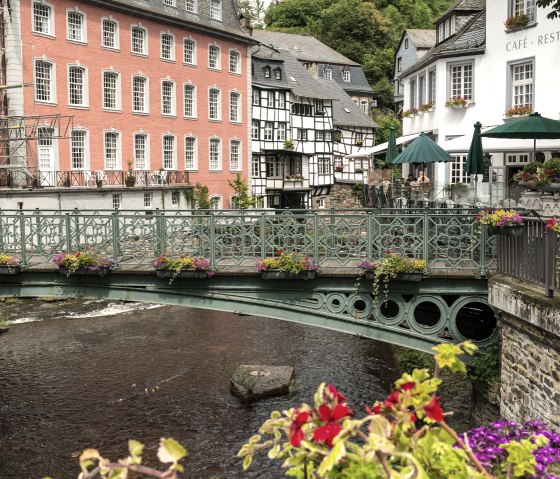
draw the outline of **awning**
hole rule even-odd
[[[485,153],[496,152],[533,152],[534,139],[514,139],[496,138],[482,137],[482,145]],[[440,146],[449,153],[464,153],[468,152],[472,139],[472,135],[466,135],[442,142]],[[536,140],[536,151],[560,151],[560,140],[557,139],[553,140]],[[481,131],[489,130],[489,127]]]
[[[382,153],[386,151],[388,147],[388,142],[384,142],[375,146],[371,148],[364,149],[363,151],[346,156],[346,158],[365,158],[375,154]],[[399,145],[410,142],[418,137],[421,133],[414,133],[416,134],[407,135],[396,138],[396,144]]]

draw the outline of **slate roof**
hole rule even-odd
[[[291,90],[295,95],[303,97],[322,99],[330,99],[335,98],[332,92],[318,87],[318,80],[314,78],[311,74],[300,62],[296,57],[287,52],[282,52],[283,54],[284,66],[286,73],[287,82]]]
[[[484,53],[485,49],[486,26],[485,17],[485,10],[482,10],[469,21],[455,34],[437,45],[430,50],[414,64],[399,75],[399,78],[403,78],[429,65],[440,58],[455,57]]]
[[[332,70],[332,79],[343,89],[347,92],[352,92],[368,94],[373,94],[373,90],[367,81],[364,73],[362,67],[333,65],[328,63],[318,63],[318,78],[324,78],[324,69],[328,64]],[[346,67],[350,70],[350,82],[345,82],[343,79],[342,72]]]
[[[260,45],[252,47],[252,84],[260,88],[291,89],[291,87],[288,83],[288,77],[285,70],[283,57],[280,53],[272,49]],[[272,69],[270,78],[266,78],[264,75],[264,67],[268,66]],[[281,72],[281,79],[277,80],[273,71],[277,68],[280,68]]]
[[[450,14],[454,12],[475,12],[480,11],[484,9],[486,4],[486,0],[457,0],[454,5],[447,10],[441,14],[438,20],[444,18]]]
[[[255,29],[253,32],[253,37],[264,45],[271,45],[289,52],[301,61],[305,61],[355,66],[359,66],[359,64],[347,58],[321,42],[312,36],[304,34],[294,34]]]
[[[406,29],[405,31],[408,35],[408,36],[418,49],[427,49],[431,48],[435,45],[436,41],[436,30],[424,29]]]
[[[249,43],[256,43],[253,39],[243,31],[240,24],[235,0],[222,0],[222,21],[215,20],[210,17],[210,0],[198,0],[198,14],[187,12],[185,8],[185,0],[176,0],[176,7],[163,5],[161,1],[149,0],[83,0],[84,2],[102,7],[102,8],[134,14],[139,20],[148,19],[165,22],[171,26],[185,27],[196,31],[205,32],[209,30],[217,36],[222,36],[239,40]]]

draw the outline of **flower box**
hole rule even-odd
[[[511,226],[506,226],[493,228],[496,235],[501,235],[511,237],[521,237],[525,229],[523,225],[513,225]]]
[[[103,277],[109,275],[111,271],[111,267],[100,266],[94,269],[89,269],[88,267],[82,266],[78,267],[77,269],[73,270],[65,266],[59,266],[59,273],[67,276],[74,275],[83,275],[98,276]]]
[[[269,280],[276,280],[280,279],[285,280],[312,280],[316,278],[317,274],[317,270],[308,270],[302,271],[298,273],[293,273],[285,271],[277,270],[262,270],[261,273],[261,278]]]
[[[401,272],[397,273],[396,277],[392,280],[396,281],[413,282],[418,282],[422,280],[423,274],[422,272]],[[373,280],[375,276],[374,272],[367,272],[365,275],[366,279],[371,279]]]
[[[172,278],[195,279],[204,279],[209,277],[209,271],[182,270],[178,272],[176,270],[168,269],[156,269],[156,276],[159,278]]]
[[[0,275],[14,275],[20,273],[21,269],[21,266],[17,265],[0,265]]]

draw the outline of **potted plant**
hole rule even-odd
[[[445,106],[449,108],[457,109],[460,108],[467,108],[470,101],[467,99],[463,97],[453,97],[451,98],[445,102]]]
[[[508,108],[505,113],[505,116],[509,118],[523,116],[527,116],[531,114],[532,112],[532,106],[528,105],[519,105]]]
[[[363,168],[355,168],[354,172],[357,174],[360,174],[364,172]]]
[[[337,165],[334,167],[335,171],[335,172],[339,172],[339,173],[343,172],[344,168],[344,166],[342,165]]]
[[[559,218],[553,217],[546,223],[546,230],[549,231],[553,232],[560,236],[560,220],[557,219]]]
[[[413,118],[416,114],[419,111],[415,108],[411,108],[402,112],[402,117],[405,118]]]
[[[294,142],[291,140],[287,139],[283,141],[283,148],[287,150],[294,150],[295,146]]]
[[[522,235],[524,230],[523,224],[525,219],[516,212],[517,211],[511,210],[495,209],[497,210],[487,210],[483,211],[477,215],[476,220],[479,224],[487,226],[490,234],[502,234],[508,236],[518,237]]]
[[[355,141],[355,145],[358,146],[363,146],[363,140],[359,140],[359,139]]]
[[[417,282],[421,280],[426,267],[426,263],[423,259],[409,258],[390,249],[383,258],[371,262],[366,260],[362,261],[358,264],[359,271],[358,278],[358,283],[362,276],[373,280],[373,290],[374,302],[377,303],[379,294],[380,284],[384,283],[384,302],[387,302],[389,281],[394,280]]]
[[[151,264],[155,268],[157,277],[162,278],[169,278],[169,285],[177,278],[181,278],[202,279],[210,277],[214,275],[214,270],[209,259],[202,257],[185,256],[173,257],[169,257],[164,255],[156,258]]]
[[[429,103],[422,104],[419,109],[419,111],[425,112],[429,112],[433,111],[433,102],[427,102]]]
[[[517,182],[521,185],[530,189],[552,192],[560,190],[560,158],[554,156],[543,163],[538,161],[534,161],[526,164],[522,170],[518,172],[512,177],[512,181]]]
[[[103,186],[103,173],[100,171],[96,171],[94,174],[96,185],[99,189],[100,188]]]
[[[134,186],[136,181],[136,177],[132,169],[134,163],[132,159],[128,159],[127,162],[128,169],[126,174],[125,177],[125,185],[128,187],[132,187]]]
[[[105,256],[101,256],[95,253],[88,252],[67,253],[61,253],[55,256],[52,261],[59,267],[59,272],[68,276],[72,274],[83,275],[95,275],[103,277],[109,274],[111,270],[115,268],[115,263],[113,259]]]
[[[530,19],[527,15],[511,15],[505,20],[504,25],[507,30],[513,30],[521,28],[525,26],[529,23]]]
[[[320,270],[320,267],[307,257],[295,252],[287,252],[281,249],[277,249],[275,257],[261,259],[257,262],[256,269],[260,272],[263,279],[303,279],[301,280],[315,279],[316,275]]]
[[[0,253],[0,275],[11,275],[19,273],[21,269],[21,260],[14,256],[1,252]]]

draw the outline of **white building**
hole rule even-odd
[[[558,80],[560,73],[560,22],[546,18],[550,10],[537,8],[534,0],[459,0],[453,7],[442,15],[436,23],[436,46],[401,75],[404,87],[403,135],[429,131],[441,146],[447,140],[464,135],[472,137],[474,122],[481,121],[483,128],[496,126],[510,119],[505,114],[510,107],[527,105],[534,111],[553,119],[560,120],[560,96],[558,92]],[[492,164],[487,175],[479,177],[478,196],[482,202],[494,204],[506,198],[517,199],[519,194],[509,183],[509,178],[527,162],[533,160],[533,141],[527,141],[516,151],[511,151],[508,140],[495,141],[484,152],[492,155]],[[463,172],[468,148],[462,152],[453,151],[456,161],[450,164],[435,164],[428,174],[434,181],[436,191],[446,183],[470,182],[470,178]],[[529,21],[525,26],[509,29],[503,24],[508,17],[526,15]],[[537,140],[537,152],[542,151],[548,158],[554,149],[560,150],[560,139],[541,148]],[[455,97],[467,99],[466,107],[448,107],[445,102]],[[420,112],[422,105],[433,100],[433,107]]]

